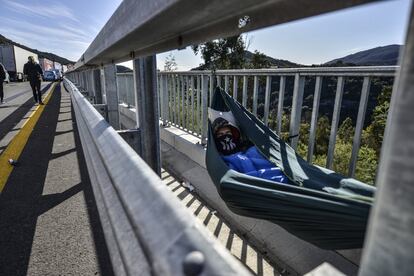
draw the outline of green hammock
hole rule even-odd
[[[252,142],[266,158],[281,168],[290,180],[296,184],[292,185],[274,182],[240,173],[230,169],[222,159],[215,145],[210,121],[206,159],[207,169],[221,197],[232,211],[240,215],[267,220],[277,224],[298,237],[324,249],[342,249],[361,248],[363,244],[367,221],[376,188],[326,169],[309,164],[258,119],[220,88],[216,88],[211,108],[224,112],[231,111],[236,119],[242,134]]]

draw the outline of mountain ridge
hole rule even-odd
[[[402,45],[394,44],[389,45],[376,47],[361,51],[339,58],[334,59],[323,64],[323,65],[352,66],[359,65],[357,66],[366,65],[364,66],[397,65],[398,63],[398,58]]]

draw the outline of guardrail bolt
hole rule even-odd
[[[188,276],[194,276],[199,275],[202,271],[204,267],[205,262],[205,258],[203,254],[199,251],[193,251],[189,253],[188,253],[183,262],[183,270],[185,275]]]

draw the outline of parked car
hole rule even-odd
[[[43,76],[43,81],[56,81],[58,78],[55,72],[53,71],[44,71]]]
[[[4,82],[9,83],[10,81],[10,77],[6,69],[3,64],[0,63],[0,66],[2,66],[5,73],[6,77],[4,81]]]
[[[63,79],[63,75],[61,71],[57,69],[52,70],[54,71],[57,76],[58,81],[59,80],[62,80]]]

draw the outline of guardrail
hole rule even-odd
[[[178,0],[143,1],[124,0],[76,64],[74,70],[68,73],[71,79],[83,85],[93,84],[91,91],[98,104],[107,104],[108,120],[114,128],[119,127],[118,108],[118,95],[116,90],[115,63],[133,59],[134,65],[134,87],[138,113],[137,120],[141,133],[141,144],[142,156],[154,168],[159,169],[159,156],[158,99],[156,73],[155,54],[249,31],[371,2],[370,0],[346,0],[340,1],[318,0],[269,0],[265,1],[247,0],[202,0],[198,1]],[[414,99],[414,10],[411,10],[406,39],[400,60],[401,67],[394,86],[383,144],[377,180],[378,192],[370,220],[366,244],[360,275],[396,274],[403,275],[411,275],[414,270],[412,259],[414,249],[413,228],[414,214],[410,210],[414,209],[412,182],[414,178],[414,165],[412,151],[414,147],[413,131]],[[305,76],[298,71],[295,76],[294,102],[290,128],[291,134],[296,134],[299,118],[296,111],[300,106]],[[334,147],[335,134],[331,130],[330,149],[330,161]],[[208,91],[208,77],[204,75],[201,81],[204,91]],[[161,92],[163,112],[166,112],[167,95]],[[342,91],[336,94],[335,106],[339,109]],[[205,108],[208,103],[207,93],[203,93],[201,105]],[[102,71],[95,68],[103,68],[104,79],[101,91],[99,77]],[[338,92],[344,82],[344,76],[338,76]],[[369,77],[364,77],[363,91],[369,87]],[[109,137],[104,146],[115,141]],[[332,120],[332,126],[336,129],[337,120]],[[114,160],[106,155],[104,161]],[[206,134],[206,129],[202,128],[201,134]],[[122,172],[128,173],[127,168],[123,167]],[[92,132],[97,131],[87,126],[88,130]],[[167,91],[166,87],[161,84],[162,90]],[[361,107],[358,113],[365,113]],[[175,274],[173,270],[165,273]],[[89,76],[90,83],[84,76]],[[291,141],[295,146],[295,138]],[[142,197],[138,193],[133,196]],[[118,196],[115,190],[113,195]]]
[[[332,169],[337,134],[345,83],[349,78],[361,80],[362,85],[360,91],[351,91],[355,93],[360,92],[360,97],[351,157],[349,161],[348,175],[354,178],[356,169],[361,138],[367,108],[371,79],[378,77],[394,77],[398,66],[372,66],[368,67],[334,67],[300,68],[263,69],[247,70],[217,70],[213,75],[211,71],[158,72],[158,77],[160,100],[160,116],[164,122],[184,129],[201,138],[201,142],[205,143],[207,135],[207,108],[210,104],[215,86],[220,86],[241,102],[243,106],[251,110],[254,115],[258,116],[258,98],[264,98],[264,111],[260,116],[265,124],[269,123],[271,110],[277,110],[277,117],[272,119],[276,121],[276,133],[280,135],[282,131],[282,114],[290,115],[290,124],[289,135],[294,136],[299,133],[303,104],[303,98],[306,91],[304,82],[312,80],[315,86],[306,89],[312,89],[313,101],[307,155],[308,163],[313,161],[318,115],[322,86],[325,78],[332,77],[336,78],[337,84],[334,103],[326,165],[327,168]],[[119,100],[129,105],[134,105],[134,86],[132,73],[117,74]],[[290,114],[285,114],[286,106],[283,101],[287,94],[293,97]],[[271,92],[277,92],[277,106],[271,106]],[[289,78],[294,80],[292,90],[287,91],[286,83]],[[299,137],[295,136],[291,140],[292,147],[296,148]],[[272,86],[275,81],[278,87]]]
[[[113,267],[117,275],[251,275],[248,271],[230,255],[228,251],[218,243],[185,207],[180,204],[158,177],[140,157],[136,154],[80,92],[72,82],[65,78],[64,82],[67,88],[71,92],[73,105],[75,111],[77,125],[89,173]]]

